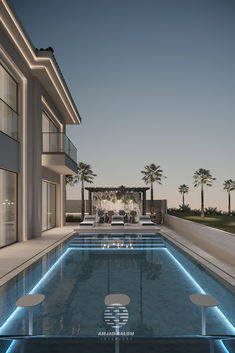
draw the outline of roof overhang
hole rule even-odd
[[[117,187],[86,187],[85,189],[91,192],[120,192],[124,193],[125,192],[144,192],[150,189],[148,188],[150,187],[130,187],[121,186]]]
[[[67,86],[52,52],[50,50],[40,51],[36,51],[33,45],[24,30],[14,11],[10,6],[7,0],[0,0],[0,20],[1,24],[9,36],[15,47],[24,59],[28,66],[46,89],[59,108],[65,120],[65,124],[81,124],[81,118]]]

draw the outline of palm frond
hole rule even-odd
[[[216,180],[216,178],[212,177],[212,176],[209,170],[201,168],[200,168],[194,173],[193,177],[194,181],[194,187],[197,187],[203,184],[208,186],[212,186],[214,180]]]
[[[223,184],[224,187],[222,188],[228,192],[233,191],[235,190],[235,181],[231,180],[233,179],[227,179],[229,180],[225,180]]]

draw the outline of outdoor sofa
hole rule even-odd
[[[120,227],[124,226],[124,216],[120,215],[113,215],[112,217],[111,226],[122,226]]]
[[[151,220],[150,216],[144,215],[140,215],[139,218],[139,223],[141,227],[145,227],[150,226],[150,227],[155,226],[155,223],[151,221]]]
[[[96,224],[96,216],[88,215],[86,216],[85,216],[83,221],[80,223],[80,227],[94,227]]]

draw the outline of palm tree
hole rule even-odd
[[[213,181],[217,179],[213,177],[212,176],[209,170],[201,168],[196,171],[195,172],[193,177],[194,181],[194,187],[202,186],[201,187],[201,217],[203,217],[205,216],[204,211],[204,190],[203,185],[212,186]]]
[[[74,175],[66,175],[65,178],[66,185],[75,186],[75,185],[79,180],[78,175],[76,174]]]
[[[153,200],[153,183],[156,182],[159,184],[163,184],[161,182],[163,178],[167,178],[162,174],[163,172],[163,170],[161,170],[159,164],[157,167],[156,165],[152,163],[152,164],[144,166],[145,170],[141,171],[142,175],[143,173],[144,175],[142,179],[146,184],[150,184],[151,188],[151,196],[150,211],[152,215],[154,213]]]
[[[83,221],[84,217],[85,211],[84,192],[84,182],[91,183],[93,183],[93,178],[98,175],[94,174],[92,170],[90,165],[82,162],[81,161],[78,165],[78,175],[79,179],[81,182],[81,190],[82,208],[82,213],[81,217]]]
[[[189,191],[189,189],[188,185],[184,184],[180,185],[178,189],[179,193],[183,194],[182,195],[182,204],[183,208],[185,206],[184,199],[184,195],[188,193]]]
[[[79,162],[78,167],[78,171],[76,175],[66,175],[66,184],[73,186],[79,181],[81,181],[81,192],[82,206],[82,210],[81,215],[82,221],[84,218],[85,210],[84,191],[84,182],[91,183],[93,183],[93,180],[96,175],[93,172],[90,165],[82,162]]]
[[[230,193],[235,190],[235,181],[234,181],[231,179],[227,180],[225,180],[223,184],[224,188],[228,193],[228,214],[231,215],[231,197]]]

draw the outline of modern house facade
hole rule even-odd
[[[53,54],[53,49],[39,50],[34,48],[8,1],[0,0],[0,247],[8,245],[17,241],[22,241],[41,236],[42,232],[51,228],[64,225],[65,217],[65,175],[77,173],[77,151],[75,147],[66,135],[66,124],[80,124],[81,120],[79,114]]]

